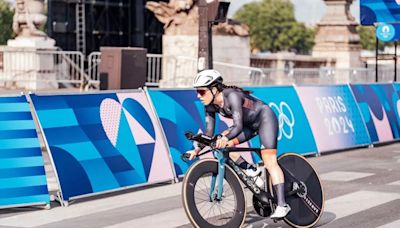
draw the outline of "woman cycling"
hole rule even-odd
[[[197,89],[197,96],[205,106],[206,116],[206,135],[213,136],[215,123],[215,114],[218,113],[225,117],[233,119],[233,124],[229,129],[222,132],[216,142],[216,148],[231,147],[246,141],[259,134],[262,146],[261,156],[266,168],[270,174],[275,191],[277,194],[277,207],[274,213],[270,217],[274,219],[285,217],[291,209],[285,201],[284,192],[284,176],[282,171],[277,162],[277,144],[278,124],[277,119],[271,108],[260,100],[250,95],[250,91],[246,91],[234,86],[227,86],[222,83],[223,79],[220,73],[215,70],[204,70],[197,75],[194,81],[193,87]],[[242,168],[246,169],[251,166],[237,153],[231,153],[231,158]],[[195,149],[186,153],[190,153],[190,161],[203,149],[199,145],[195,145]]]

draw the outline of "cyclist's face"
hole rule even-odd
[[[205,87],[203,88],[198,88],[196,89],[197,93],[197,96],[201,101],[204,105],[206,105],[210,104],[213,98],[213,96],[210,89]]]

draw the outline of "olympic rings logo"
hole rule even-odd
[[[270,101],[269,106],[273,109],[275,109],[277,114],[279,126],[279,132],[278,139],[279,141],[282,137],[283,134],[287,139],[291,139],[293,136],[293,127],[295,123],[295,120],[294,115],[289,105],[285,102],[280,102],[279,107],[278,106],[278,105]],[[286,124],[289,127],[285,127]]]

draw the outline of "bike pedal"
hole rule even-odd
[[[273,223],[278,223],[280,221],[284,219],[282,218],[279,218],[275,219],[271,219],[275,222]]]

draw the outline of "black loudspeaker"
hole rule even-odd
[[[130,48],[108,47],[100,47],[101,53],[100,73],[107,73],[108,77],[107,84],[108,84],[107,89],[134,89],[145,86],[146,78],[147,59],[146,58],[147,53],[146,49],[142,48]]]
[[[108,73],[103,73],[105,72],[101,73],[100,74],[100,90],[107,90],[108,88]]]

